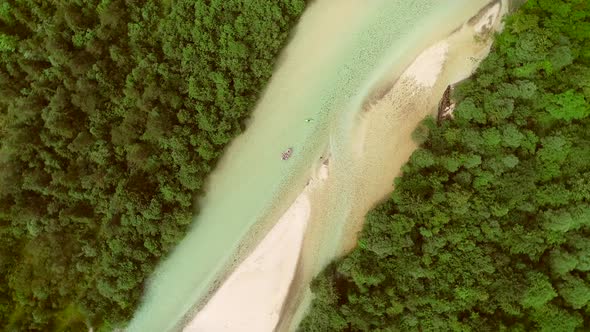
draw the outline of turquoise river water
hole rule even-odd
[[[296,29],[292,40],[284,51],[271,81],[260,100],[244,133],[232,143],[207,183],[206,194],[200,201],[201,210],[191,230],[167,259],[162,262],[150,280],[143,302],[126,330],[141,332],[178,330],[187,314],[206,298],[223,277],[244,257],[291,203],[304,186],[312,165],[328,148],[333,155],[338,153],[340,145],[350,143],[345,137],[329,134],[341,127],[351,126],[354,116],[379,77],[394,64],[399,73],[424,49],[435,41],[444,37],[488,2],[483,0],[318,0],[309,6]],[[293,147],[293,156],[287,161],[280,160],[281,153],[289,147]],[[343,201],[343,205],[349,210],[355,202]]]

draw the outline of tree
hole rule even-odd
[[[547,110],[552,116],[558,119],[563,119],[567,121],[570,121],[574,119],[581,119],[590,115],[590,103],[586,101],[583,95],[572,90],[569,90],[556,95],[548,95],[547,98],[548,105]]]

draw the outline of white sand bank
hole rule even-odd
[[[313,189],[317,181],[313,178],[303,191],[271,230],[258,245],[252,253],[230,276],[206,305],[185,328],[184,331],[230,331],[235,332],[272,331],[279,319],[280,312],[295,272],[303,238],[311,211],[309,195],[309,191]],[[317,177],[320,181],[328,178],[328,165],[321,165]]]
[[[412,79],[419,85],[425,88],[430,88],[435,84],[444,64],[449,48],[449,44],[447,40],[444,40],[430,47],[420,54],[401,76],[402,80],[407,79]]]

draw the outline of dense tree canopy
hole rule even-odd
[[[505,30],[497,36],[494,48],[473,77],[458,87],[453,96],[458,102],[454,120],[437,125],[428,119],[429,136],[403,169],[403,176],[397,179],[391,198],[370,212],[356,248],[352,253],[329,266],[313,283],[314,299],[310,311],[299,327],[304,331],[590,331],[590,116],[590,3],[586,0],[530,0],[507,20]]]
[[[8,331],[87,330],[86,324],[107,329],[128,319],[139,299],[144,281],[156,264],[183,236],[193,216],[193,196],[201,190],[204,177],[208,174],[226,144],[243,129],[243,123],[263,87],[270,77],[273,64],[293,25],[305,6],[305,0],[148,0],[58,0],[54,1],[6,0],[0,3],[0,241],[0,329]]]

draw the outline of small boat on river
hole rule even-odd
[[[292,154],[293,150],[291,147],[286,150],[286,151],[282,153],[282,160],[286,160],[290,158]]]

